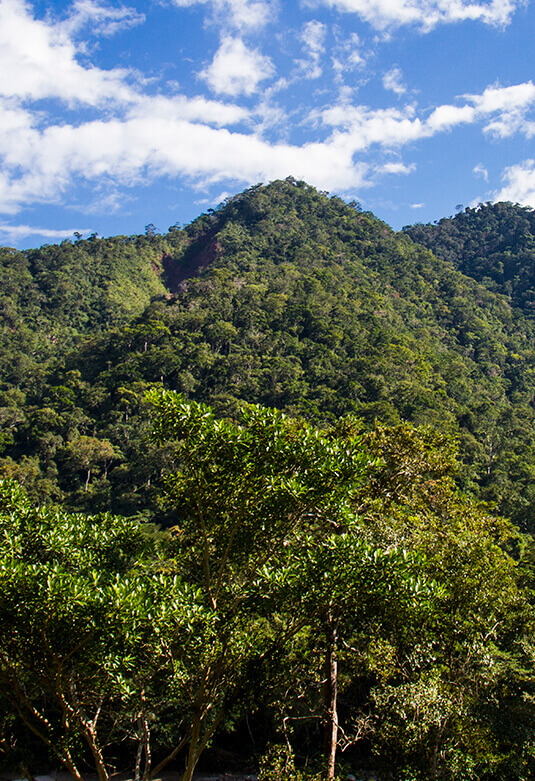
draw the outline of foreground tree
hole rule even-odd
[[[374,714],[376,750],[395,766],[408,769],[419,778],[441,779],[520,778],[533,774],[526,728],[535,716],[530,693],[534,680],[526,671],[526,649],[533,647],[533,614],[528,591],[519,587],[518,563],[506,552],[519,542],[518,532],[505,520],[494,515],[488,506],[460,494],[453,481],[456,465],[451,440],[430,429],[416,430],[405,424],[394,428],[379,426],[364,438],[370,452],[383,455],[372,471],[367,491],[360,494],[361,528],[365,537],[384,547],[393,544],[417,551],[421,557],[419,570],[424,581],[432,578],[436,585],[425,621],[413,625],[410,637],[395,626],[388,636],[388,651],[380,662],[374,652],[364,666],[377,677],[370,694],[370,712]]]
[[[524,736],[533,714],[530,699],[535,680],[528,663],[533,650],[529,601],[517,586],[516,565],[505,552],[511,527],[457,493],[449,474],[455,463],[449,443],[429,430],[378,427],[364,439],[355,420],[343,420],[335,430],[323,431],[278,412],[253,406],[242,409],[240,421],[219,420],[205,405],[185,402],[178,394],[152,391],[154,446],[163,446],[170,469],[164,488],[168,513],[176,525],[161,536],[125,518],[72,516],[55,508],[35,509],[17,486],[6,482],[0,487],[0,693],[20,720],[79,781],[83,762],[89,757],[101,781],[115,771],[118,744],[134,741],[130,759],[136,781],[149,781],[179,756],[185,758],[183,781],[190,781],[202,754],[226,719],[240,714],[257,686],[280,712],[284,725],[295,718],[324,726],[326,777],[334,779],[338,749],[358,744],[363,735],[412,778],[433,779],[512,777],[524,778]],[[8,746],[9,719],[0,708],[0,747]],[[514,729],[505,731],[498,718],[505,713]]]
[[[137,743],[136,776],[151,774],[150,724],[146,714],[158,708],[164,684],[170,701],[181,676],[175,675],[170,638],[195,630],[198,612],[202,612],[194,591],[175,577],[162,572],[156,539],[150,536],[135,522],[106,515],[93,518],[65,513],[53,507],[35,509],[16,483],[2,483],[0,493],[0,693],[27,728],[74,777],[81,781],[80,761],[90,758],[100,781],[106,781],[116,769],[109,749],[126,738]]]
[[[434,583],[429,577],[426,581],[421,578],[424,562],[419,554],[394,547],[384,550],[364,540],[358,519],[347,520],[344,529],[322,535],[304,535],[299,548],[289,551],[282,578],[292,583],[284,596],[288,608],[303,618],[307,631],[294,642],[293,652],[307,659],[307,669],[294,668],[287,671],[295,680],[290,686],[294,697],[286,702],[286,723],[305,719],[318,721],[322,724],[326,779],[335,779],[338,748],[348,749],[367,734],[354,710],[345,721],[339,719],[338,698],[340,685],[353,671],[345,658],[346,652],[356,634],[372,637],[384,636],[393,624],[400,631],[427,619],[434,594]],[[315,679],[315,686],[309,683]]]
[[[196,584],[202,593],[204,608],[211,613],[215,633],[195,658],[189,696],[190,718],[188,756],[183,781],[190,781],[198,761],[226,711],[243,696],[251,664],[277,654],[304,625],[308,618],[298,613],[291,614],[274,603],[280,572],[286,558],[285,551],[297,550],[307,532],[319,526],[343,526],[348,517],[351,496],[363,482],[369,460],[355,442],[321,434],[317,429],[275,411],[253,406],[245,408],[241,425],[217,419],[205,405],[186,403],[177,394],[153,392],[150,397],[157,410],[153,436],[160,445],[176,442],[177,471],[167,479],[166,494],[176,513],[175,546],[175,566],[185,579]]]

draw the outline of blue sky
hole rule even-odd
[[[454,213],[458,204],[474,205],[482,201],[510,200],[535,207],[535,0],[224,0],[73,0],[0,0],[0,243],[25,248],[72,237],[74,231],[104,235],[141,233],[149,222],[163,232],[172,224],[183,224],[250,185],[291,175],[349,200],[356,199],[395,228],[418,221],[430,221]]]

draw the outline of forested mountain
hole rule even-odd
[[[520,307],[527,316],[535,315],[535,212],[530,208],[503,202],[482,204],[475,208],[468,208],[451,218],[444,218],[433,224],[407,226],[403,231],[415,241],[430,249],[438,258],[448,262],[463,273],[475,279],[491,290],[504,294],[514,307]]]
[[[464,466],[458,478],[464,487],[493,502],[523,528],[531,528],[534,507],[535,445],[533,438],[535,380],[533,374],[535,324],[501,295],[457,270],[452,258],[439,259],[404,234],[397,234],[371,214],[292,179],[252,188],[181,229],[174,225],[164,237],[148,229],[146,237],[79,240],[24,253],[4,252],[4,275],[12,280],[14,318],[4,318],[5,349],[18,368],[5,375],[0,402],[4,449],[1,468],[5,475],[16,476],[40,498],[65,499],[71,507],[107,508],[129,514],[151,507],[149,495],[166,462],[162,453],[149,460],[143,438],[143,397],[146,389],[157,383],[198,401],[208,401],[222,414],[236,414],[241,402],[259,403],[302,415],[323,425],[352,412],[369,425],[375,418],[392,424],[403,420],[435,426],[458,437]]]
[[[167,247],[161,238],[140,236],[99,239],[94,235],[87,240],[65,241],[59,246],[45,245],[38,249],[22,252],[8,248],[0,248],[0,309],[2,317],[0,376],[7,386],[27,381],[29,372],[43,366],[48,358],[62,353],[73,345],[80,335],[98,332],[113,325],[123,324],[142,312],[153,295],[164,293],[162,258]]]

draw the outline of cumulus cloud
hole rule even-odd
[[[180,95],[169,97],[158,95],[156,96],[140,96],[128,110],[126,115],[130,118],[140,118],[149,116],[171,120],[186,120],[194,122],[200,122],[219,127],[239,124],[250,118],[250,111],[233,103],[225,103],[215,100],[210,100],[201,95],[190,98]]]
[[[257,91],[259,83],[272,76],[274,72],[274,67],[269,57],[263,55],[257,50],[247,47],[241,38],[225,37],[214,57],[212,63],[199,74],[215,93],[235,96],[244,95],[250,96]]]
[[[513,111],[521,108],[535,100],[535,85],[531,81],[507,87],[502,87],[499,85],[487,87],[481,95],[466,95],[465,97],[473,103],[478,112],[482,113],[501,112]]]
[[[263,27],[276,16],[276,6],[274,1],[266,0],[172,0],[177,7],[189,7],[197,5],[208,6],[212,14],[213,21],[225,27],[231,27],[243,31],[259,29]]]
[[[386,90],[393,91],[397,96],[403,95],[406,91],[406,87],[403,83],[403,79],[401,69],[396,66],[383,75],[383,85]]]
[[[509,23],[514,12],[522,0],[492,0],[477,2],[469,0],[315,0],[311,5],[324,5],[342,12],[355,13],[377,29],[383,30],[390,27],[405,25],[415,25],[427,32],[440,24],[472,20],[496,26],[503,26]]]
[[[74,42],[68,35],[65,23],[52,23],[36,19],[31,15],[29,7],[21,0],[1,0],[0,5],[0,96],[11,99],[11,105],[4,101],[0,124],[8,122],[32,121],[30,115],[12,108],[23,103],[43,99],[58,99],[71,105],[82,105],[102,108],[104,103],[109,103],[135,114],[151,112],[157,115],[162,114],[219,125],[232,124],[242,121],[249,115],[246,109],[198,96],[188,99],[183,96],[147,96],[130,72],[124,69],[105,70],[80,64],[77,59],[78,53]],[[103,14],[102,19],[107,18],[108,11],[115,11],[122,19],[124,8],[110,9],[88,0],[81,0],[75,6],[76,14]]]
[[[500,190],[495,192],[493,198],[494,202],[503,201],[509,201],[521,204],[535,208],[535,160],[528,159],[520,163],[506,168],[502,175],[503,186]]]
[[[3,0],[0,4],[0,95],[35,100],[46,98],[58,98],[69,103],[81,103],[94,106],[101,104],[103,100],[130,101],[134,95],[127,82],[128,72],[123,69],[102,70],[96,67],[84,67],[78,64],[76,47],[61,24],[55,25],[34,18],[24,0]]]
[[[458,106],[446,104],[438,107],[431,113],[425,124],[427,133],[431,134],[448,130],[461,124],[472,123],[476,120],[478,112],[474,106],[470,105]]]
[[[25,148],[28,173],[21,177],[0,176],[0,210],[15,212],[18,205],[32,201],[49,201],[60,193],[74,177],[100,181],[104,178],[127,185],[140,183],[154,176],[183,176],[207,183],[227,181],[247,183],[287,176],[289,172],[318,186],[341,189],[364,185],[368,168],[364,163],[354,163],[350,149],[340,143],[310,143],[300,146],[289,144],[271,144],[254,136],[185,121],[151,117],[124,120],[93,121],[78,126],[64,125],[31,130]],[[23,154],[19,152],[13,161],[21,164]]]
[[[485,132],[504,138],[520,131],[529,137],[534,133],[533,123],[526,121],[526,114],[535,104],[535,85],[531,81],[507,87],[495,86],[488,87],[481,95],[467,95],[463,96],[468,102],[464,106],[444,105],[434,109],[427,122],[428,127],[436,131],[446,130],[461,124],[470,123],[490,117],[484,128]]]
[[[529,136],[534,128],[533,123],[525,121],[526,114],[535,106],[535,85],[530,82],[509,87],[489,87],[480,95],[464,95],[468,102],[460,106],[445,104],[437,107],[427,116],[417,116],[415,107],[411,104],[403,108],[374,109],[364,106],[353,106],[344,101],[321,112],[321,120],[326,125],[334,127],[345,134],[354,151],[364,150],[373,145],[394,147],[441,133],[463,124],[483,123],[484,130],[488,132],[497,122],[510,128],[514,127]]]
[[[415,117],[413,107],[407,107],[403,110],[394,108],[384,109],[371,109],[365,106],[352,106],[344,104],[328,108],[322,114],[322,121],[326,124],[341,129],[340,138],[345,138],[346,143],[352,148],[353,152],[362,151],[373,145],[379,145],[393,147],[400,146],[423,137],[427,134],[425,123],[419,117]]]
[[[96,67],[80,65],[76,45],[66,32],[65,23],[53,24],[33,17],[28,6],[21,0],[1,0],[0,5],[0,96],[16,98],[20,101],[33,101],[47,98],[58,99],[66,103],[101,107],[105,101],[123,106],[147,109],[150,98],[142,93],[133,73],[123,69],[104,70]],[[224,40],[205,76],[215,91],[231,94],[251,94],[259,81],[272,73],[272,62],[254,50],[248,50],[240,39],[228,39]],[[184,118],[200,119],[218,124],[234,123],[245,118],[247,111],[236,106],[227,106],[198,96],[189,100],[178,96],[172,99],[155,98],[150,110],[161,111],[164,106],[172,113],[179,111]],[[79,4],[86,14],[101,10],[105,17],[103,6],[82,0]]]
[[[528,138],[535,134],[535,123],[526,120],[526,109],[530,108],[535,102],[535,86],[531,81],[525,83],[508,87],[493,86],[486,89],[481,96],[465,96],[472,101],[475,108],[479,114],[491,114],[492,118],[485,127],[485,132],[499,138],[506,138],[510,137],[518,132],[522,132]]]
[[[376,146],[393,149],[450,129],[456,124],[486,120],[492,111],[521,106],[520,94],[528,105],[532,99],[532,89],[513,91],[506,87],[502,95],[494,87],[491,100],[488,92],[470,98],[472,105],[437,107],[428,117],[418,116],[413,106],[377,110],[345,103],[325,110],[319,117],[333,131],[325,140],[301,145],[268,142],[251,133],[232,131],[222,125],[241,121],[245,116],[239,107],[220,104],[216,101],[158,98],[146,98],[150,112],[145,111],[142,101],[130,107],[125,116],[97,120],[76,125],[65,124],[40,127],[35,117],[25,109],[6,103],[0,115],[0,155],[4,162],[0,185],[0,202],[4,211],[13,212],[24,202],[55,199],[76,177],[89,181],[107,180],[131,186],[161,176],[185,176],[196,182],[223,182],[250,183],[293,174],[323,188],[341,191],[368,184],[372,173],[409,174],[414,168],[399,161],[376,165],[354,160],[356,155]],[[506,183],[510,190],[533,174],[528,164],[509,171]]]

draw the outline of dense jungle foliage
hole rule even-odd
[[[77,781],[95,770],[102,781],[123,769],[139,781],[158,777],[165,768],[183,769],[182,781],[190,781],[200,760],[206,768],[228,766],[259,773],[260,781],[328,780],[365,769],[399,779],[531,779],[535,774],[533,565],[531,554],[513,560],[506,551],[525,544],[512,527],[457,491],[451,477],[456,464],[449,440],[430,429],[378,426],[365,434],[356,417],[345,418],[327,431],[261,406],[243,408],[240,422],[218,419],[209,408],[156,389],[147,400],[154,406],[151,441],[167,445],[173,463],[163,493],[174,513],[176,525],[165,532],[123,517],[72,515],[50,505],[37,509],[15,482],[0,484],[0,746],[5,762],[27,774],[40,765],[65,767]]]
[[[477,280],[491,290],[506,295],[512,306],[521,308],[528,317],[533,316],[535,304],[535,213],[530,208],[503,202],[494,204],[481,204],[476,208],[467,208],[452,218],[444,218],[433,224],[408,226],[402,230],[415,241],[428,248],[439,258],[448,262],[465,274]]]
[[[535,778],[534,689],[535,353],[532,211],[512,204],[485,205],[430,226],[417,225],[396,233],[371,214],[291,178],[249,189],[185,226],[173,225],[163,236],[150,224],[143,236],[81,239],[24,251],[0,249],[2,324],[0,386],[0,748],[8,767],[29,773],[46,760],[66,767],[76,779],[93,767],[101,781],[125,767],[144,781],[179,763],[189,781],[199,760],[221,765],[248,754],[262,781],[297,781],[303,774],[326,778],[358,768],[394,771],[398,779],[528,779]]]

